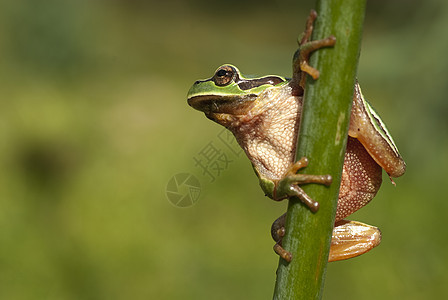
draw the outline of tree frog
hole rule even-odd
[[[320,205],[313,200],[300,188],[301,184],[315,183],[330,185],[332,176],[297,174],[298,170],[307,166],[308,160],[304,157],[294,163],[303,99],[306,73],[317,80],[319,72],[308,64],[310,54],[319,48],[334,46],[336,39],[331,36],[322,40],[309,41],[317,13],[312,11],[307,21],[306,28],[293,59],[293,75],[291,79],[276,75],[270,75],[259,77],[244,77],[235,65],[226,64],[219,67],[210,79],[196,81],[188,92],[188,105],[205,113],[206,117],[224,126],[232,132],[250,160],[263,190],[267,196],[275,200],[279,200],[296,196],[315,213]],[[343,220],[348,216],[367,204],[376,194],[382,182],[382,168],[392,177],[401,176],[405,171],[406,166],[391,136],[382,120],[362,94],[359,84],[355,83],[352,109],[335,222],[330,251],[329,262],[357,256],[368,251],[380,243],[381,234],[378,228],[358,222]],[[281,247],[281,240],[284,233],[285,214],[275,221],[272,227],[272,235],[276,243],[274,250],[285,260],[290,261],[292,257],[290,253]]]

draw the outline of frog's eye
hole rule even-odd
[[[222,66],[216,71],[214,76],[213,79],[216,85],[219,86],[225,86],[229,84],[235,79],[236,73],[235,69],[233,67],[229,66]]]

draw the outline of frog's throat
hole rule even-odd
[[[214,115],[224,114],[235,115],[242,115],[246,114],[248,110],[250,110],[253,105],[254,100],[258,97],[254,94],[250,94],[240,98],[232,96],[224,96],[215,95],[211,96],[207,95],[200,95],[192,97],[188,99],[188,104],[194,108],[201,111],[205,113],[207,117],[213,120]]]

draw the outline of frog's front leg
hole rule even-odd
[[[321,48],[334,46],[336,42],[336,38],[334,36],[330,36],[324,39],[310,41],[311,35],[313,30],[313,26],[314,22],[317,17],[317,14],[315,10],[311,10],[311,11],[306,23],[306,28],[298,42],[300,46],[294,55],[293,60],[293,77],[292,81],[298,83],[299,86],[304,89],[305,85],[305,79],[306,77],[304,73],[309,74],[315,81],[319,76],[319,71],[313,67],[309,66],[309,60],[311,53]]]
[[[272,198],[277,201],[287,198],[295,196],[299,198],[305,205],[307,205],[312,212],[316,212],[319,208],[319,203],[310,198],[303,190],[299,185],[304,184],[311,183],[315,183],[327,185],[330,185],[332,181],[332,177],[329,175],[319,175],[301,174],[297,174],[298,170],[307,166],[308,164],[308,159],[305,157],[303,157],[295,163],[290,166],[286,172],[282,179],[276,182],[273,192]]]
[[[299,185],[302,184],[313,183],[317,183],[326,185],[330,185],[332,181],[332,177],[329,175],[321,175],[297,174],[298,170],[307,166],[308,164],[308,158],[303,157],[295,163],[291,165],[282,179],[276,183],[273,191],[272,198],[277,201],[291,197],[297,197],[314,213],[318,211],[319,207],[319,203],[311,198]],[[293,255],[282,247],[282,239],[285,233],[285,226],[286,214],[284,214],[274,222],[271,228],[271,234],[276,243],[274,246],[274,251],[281,257],[290,263]]]
[[[335,223],[335,226],[333,230],[329,255],[328,261],[330,262],[348,259],[364,254],[380,244],[381,240],[381,233],[378,228],[370,225],[354,221],[342,220]],[[285,233],[286,214],[284,214],[272,223],[271,232],[272,237],[276,243],[274,246],[274,251],[287,262],[292,261],[292,254],[284,249],[282,246],[282,238],[284,237]]]

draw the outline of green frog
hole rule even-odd
[[[308,160],[304,157],[295,162],[295,155],[302,108],[306,73],[315,79],[319,78],[319,72],[308,64],[310,54],[320,48],[333,46],[336,41],[333,36],[320,40],[309,41],[317,13],[312,11],[307,21],[306,28],[293,59],[293,75],[291,79],[276,75],[270,75],[259,77],[244,77],[235,65],[226,64],[219,67],[210,79],[196,81],[188,92],[188,105],[205,113],[206,117],[224,126],[231,131],[251,162],[264,192],[267,196],[277,201],[291,197],[297,197],[315,213],[319,208],[319,204],[308,196],[300,187],[301,184],[315,183],[329,185],[333,179],[328,175],[313,175],[297,174],[298,170],[307,166]],[[406,166],[390,134],[382,120],[362,94],[359,84],[355,83],[352,109],[336,215],[329,257],[329,261],[343,260],[363,254],[379,244],[381,240],[381,233],[378,228],[358,222],[344,219],[367,204],[376,194],[382,182],[382,168],[391,177],[398,177],[405,173]],[[282,248],[281,240],[285,232],[285,214],[274,222],[271,232],[276,244],[273,249],[283,258],[289,262],[292,258],[291,254]]]

